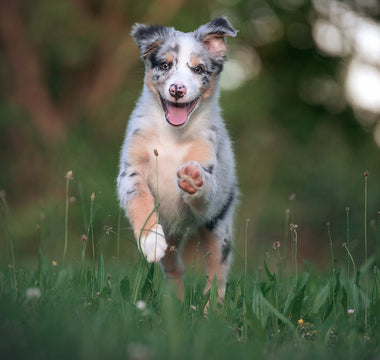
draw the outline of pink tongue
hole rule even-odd
[[[187,111],[185,106],[176,106],[171,104],[167,104],[167,112],[166,117],[168,122],[173,125],[176,126],[181,125],[185,123],[187,119]]]

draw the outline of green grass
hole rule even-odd
[[[86,241],[93,241],[87,255],[85,241],[76,262],[69,255],[72,242],[69,231],[70,221],[67,205],[64,220],[64,262],[54,263],[41,245],[38,256],[22,269],[14,250],[14,242],[9,225],[9,211],[5,197],[1,197],[2,239],[8,242],[9,258],[0,268],[0,359],[249,359],[378,359],[380,335],[380,271],[377,262],[380,254],[374,254],[361,264],[355,261],[351,253],[349,238],[341,249],[342,255],[348,262],[336,265],[332,253],[331,268],[322,272],[297,268],[297,249],[302,245],[302,237],[297,235],[297,225],[287,223],[290,229],[284,232],[284,242],[292,234],[293,251],[289,252],[291,267],[286,269],[286,251],[280,252],[280,243],[276,244],[274,253],[279,265],[275,267],[267,256],[259,264],[263,270],[253,275],[248,269],[248,219],[245,229],[241,272],[231,273],[224,301],[218,302],[215,282],[207,294],[202,294],[206,279],[192,267],[186,272],[184,300],[179,300],[168,282],[163,277],[160,267],[132,256],[128,263],[119,260],[120,242],[120,216],[115,232],[117,257],[113,259],[97,251],[96,239],[102,237],[94,232],[94,195],[91,199],[89,221],[85,220]],[[333,233],[329,226],[325,245],[333,246]],[[343,232],[349,234],[349,220]],[[206,302],[210,307],[205,315]],[[47,239],[41,239],[40,244],[46,243]]]

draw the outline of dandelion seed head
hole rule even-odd
[[[289,227],[291,231],[294,231],[298,229],[298,225],[294,224],[290,224]]]
[[[369,172],[367,171],[364,172],[364,177],[368,177],[369,176]]]
[[[73,174],[72,170],[71,170],[67,172],[65,176],[65,178],[69,180],[73,180]]]
[[[141,311],[145,310],[147,306],[145,302],[146,301],[140,300],[139,299],[136,303],[136,305],[137,309]]]
[[[110,233],[113,232],[113,228],[111,226],[105,225],[104,228],[105,233],[108,235],[112,234]]]

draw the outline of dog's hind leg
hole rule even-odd
[[[162,267],[167,278],[172,281],[176,292],[179,298],[183,299],[183,280],[184,266],[178,253],[178,248],[175,246],[169,246],[165,255],[162,259],[161,262]],[[171,240],[169,237],[169,244],[172,244]]]
[[[210,289],[215,277],[218,284],[218,295],[221,301],[224,299],[226,283],[226,279],[230,263],[230,239],[225,238],[220,236],[215,232],[205,228],[201,232],[201,244],[204,255],[206,268],[207,282],[205,289],[205,293]]]

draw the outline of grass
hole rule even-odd
[[[158,265],[149,264],[143,259],[127,264],[119,262],[120,216],[118,220],[116,262],[96,252],[93,205],[95,197],[91,197],[89,222],[85,222],[86,240],[91,237],[93,247],[88,260],[81,248],[81,262],[72,264],[65,245],[65,263],[60,264],[50,259],[41,246],[38,256],[26,270],[16,265],[12,233],[8,226],[9,211],[5,196],[1,196],[2,232],[8,241],[10,252],[8,264],[2,264],[0,270],[0,359],[15,359],[196,359],[333,359],[378,359],[380,335],[380,273],[377,253],[356,267],[348,239],[341,251],[348,261],[341,268],[332,261],[330,270],[322,273],[312,270],[305,271],[297,268],[297,250],[302,244],[302,238],[293,224],[283,233],[285,242],[291,233],[293,239],[292,266],[289,272],[285,267],[287,258],[281,258],[280,243],[276,244],[275,253],[279,266],[271,268],[270,261],[262,260],[263,271],[258,275],[250,274],[248,267],[249,252],[248,243],[249,220],[246,221],[242,273],[231,273],[224,302],[218,302],[216,281],[207,294],[202,294],[206,279],[192,267],[186,273],[184,298],[181,302],[175,295],[170,283],[165,280]],[[333,240],[329,225],[326,246],[333,246]],[[67,240],[69,221],[65,216],[65,244]],[[349,234],[349,220],[342,233]],[[204,307],[208,301],[210,306],[206,316]],[[365,188],[367,199],[367,178]]]

